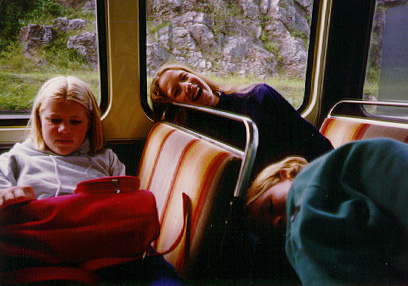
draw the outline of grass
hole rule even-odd
[[[33,104],[33,100],[42,84],[50,78],[61,75],[72,75],[84,80],[93,92],[99,100],[99,71],[94,69],[86,62],[84,58],[73,51],[64,50],[60,50],[52,46],[47,46],[37,50],[37,60],[26,58],[18,45],[11,45],[7,50],[0,52],[0,112],[29,112]]]
[[[249,85],[262,82],[268,84],[276,90],[292,104],[296,108],[300,107],[303,101],[304,95],[304,80],[297,78],[291,78],[281,75],[277,75],[272,77],[267,78],[261,82],[258,78],[252,77],[246,77],[236,76],[225,78],[224,83],[221,77],[221,83],[226,85],[230,85],[240,87],[248,86]],[[208,77],[215,81],[220,81],[220,79],[215,77]]]
[[[13,73],[0,71],[0,112],[5,112],[9,113],[18,112],[28,112],[32,109],[33,100],[42,84],[50,78],[60,75],[74,75],[86,82],[97,98],[99,99],[99,74],[93,72],[57,73],[46,73],[42,72],[36,73],[35,72],[29,73]]]

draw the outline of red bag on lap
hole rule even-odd
[[[150,247],[151,242],[158,237],[160,229],[155,199],[153,194],[146,190],[139,190],[139,180],[135,177],[124,176],[120,177],[109,177],[83,182],[78,185],[75,194],[31,201],[7,206],[0,213],[0,265],[7,262],[8,258],[23,257],[43,262],[55,264],[64,263],[84,263],[92,260],[109,257],[123,258],[141,255]]]

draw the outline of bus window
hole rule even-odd
[[[182,1],[146,0],[146,53],[147,87],[149,93],[151,79],[161,66],[168,63],[177,63],[186,65],[214,80],[223,84],[237,87],[249,85],[253,83],[265,82],[281,93],[295,108],[299,108],[303,102],[305,93],[305,81],[313,1],[233,1],[227,0]]]
[[[389,101],[408,102],[408,86],[407,82],[408,76],[408,8],[406,1],[383,1],[377,0],[376,11],[374,17],[370,47],[370,51],[363,97],[364,100],[377,101]],[[396,115],[407,112],[395,109],[394,113],[391,108],[377,108],[369,111],[374,111],[378,114],[391,115]]]
[[[8,119],[7,125],[11,124],[9,119],[29,117],[24,115],[29,113],[33,103],[33,99],[41,85],[47,80],[58,75],[71,75],[76,76],[85,81],[100,101],[101,93],[99,62],[96,4],[96,0],[68,1],[46,0],[3,0],[0,5],[1,14],[0,29],[0,119]]]

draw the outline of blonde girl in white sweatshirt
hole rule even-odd
[[[125,167],[119,160],[112,150],[103,148],[104,140],[98,105],[92,92],[83,81],[75,77],[69,76],[60,76],[48,80],[40,89],[35,99],[29,123],[30,132],[28,138],[22,143],[16,143],[10,151],[0,156],[0,208],[7,204],[36,198],[39,199],[72,193],[79,182],[100,177],[125,175]]]

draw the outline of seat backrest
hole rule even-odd
[[[352,141],[366,139],[381,137],[385,137],[392,138],[396,140],[408,143],[408,127],[400,125],[400,127],[387,125],[381,125],[372,121],[359,121],[354,119],[340,118],[326,118],[323,123],[320,129],[320,132],[329,139],[334,147],[335,148]]]
[[[242,160],[242,154],[227,146],[187,131],[175,125],[167,123],[155,123],[147,139],[137,175],[140,179],[142,189],[147,189],[155,194],[161,226],[161,233],[154,246],[159,253],[168,249],[176,240],[183,226],[183,206],[182,193],[186,194],[190,200],[191,208],[188,218],[187,230],[178,246],[171,252],[165,256],[166,260],[173,265],[180,274],[187,279],[195,278],[199,275],[207,275],[206,269],[211,273],[211,268],[220,246],[221,238],[229,210],[229,204],[234,195],[234,190]]]
[[[362,112],[358,113],[357,110],[361,109],[361,107],[368,104],[368,103],[349,101],[343,101],[334,107],[324,121],[320,128],[320,132],[330,140],[335,149],[351,141],[383,137],[391,138],[403,142],[408,143],[408,124],[403,122],[394,122],[378,119],[371,117],[364,117]],[[380,104],[379,102],[370,104],[376,106]]]

